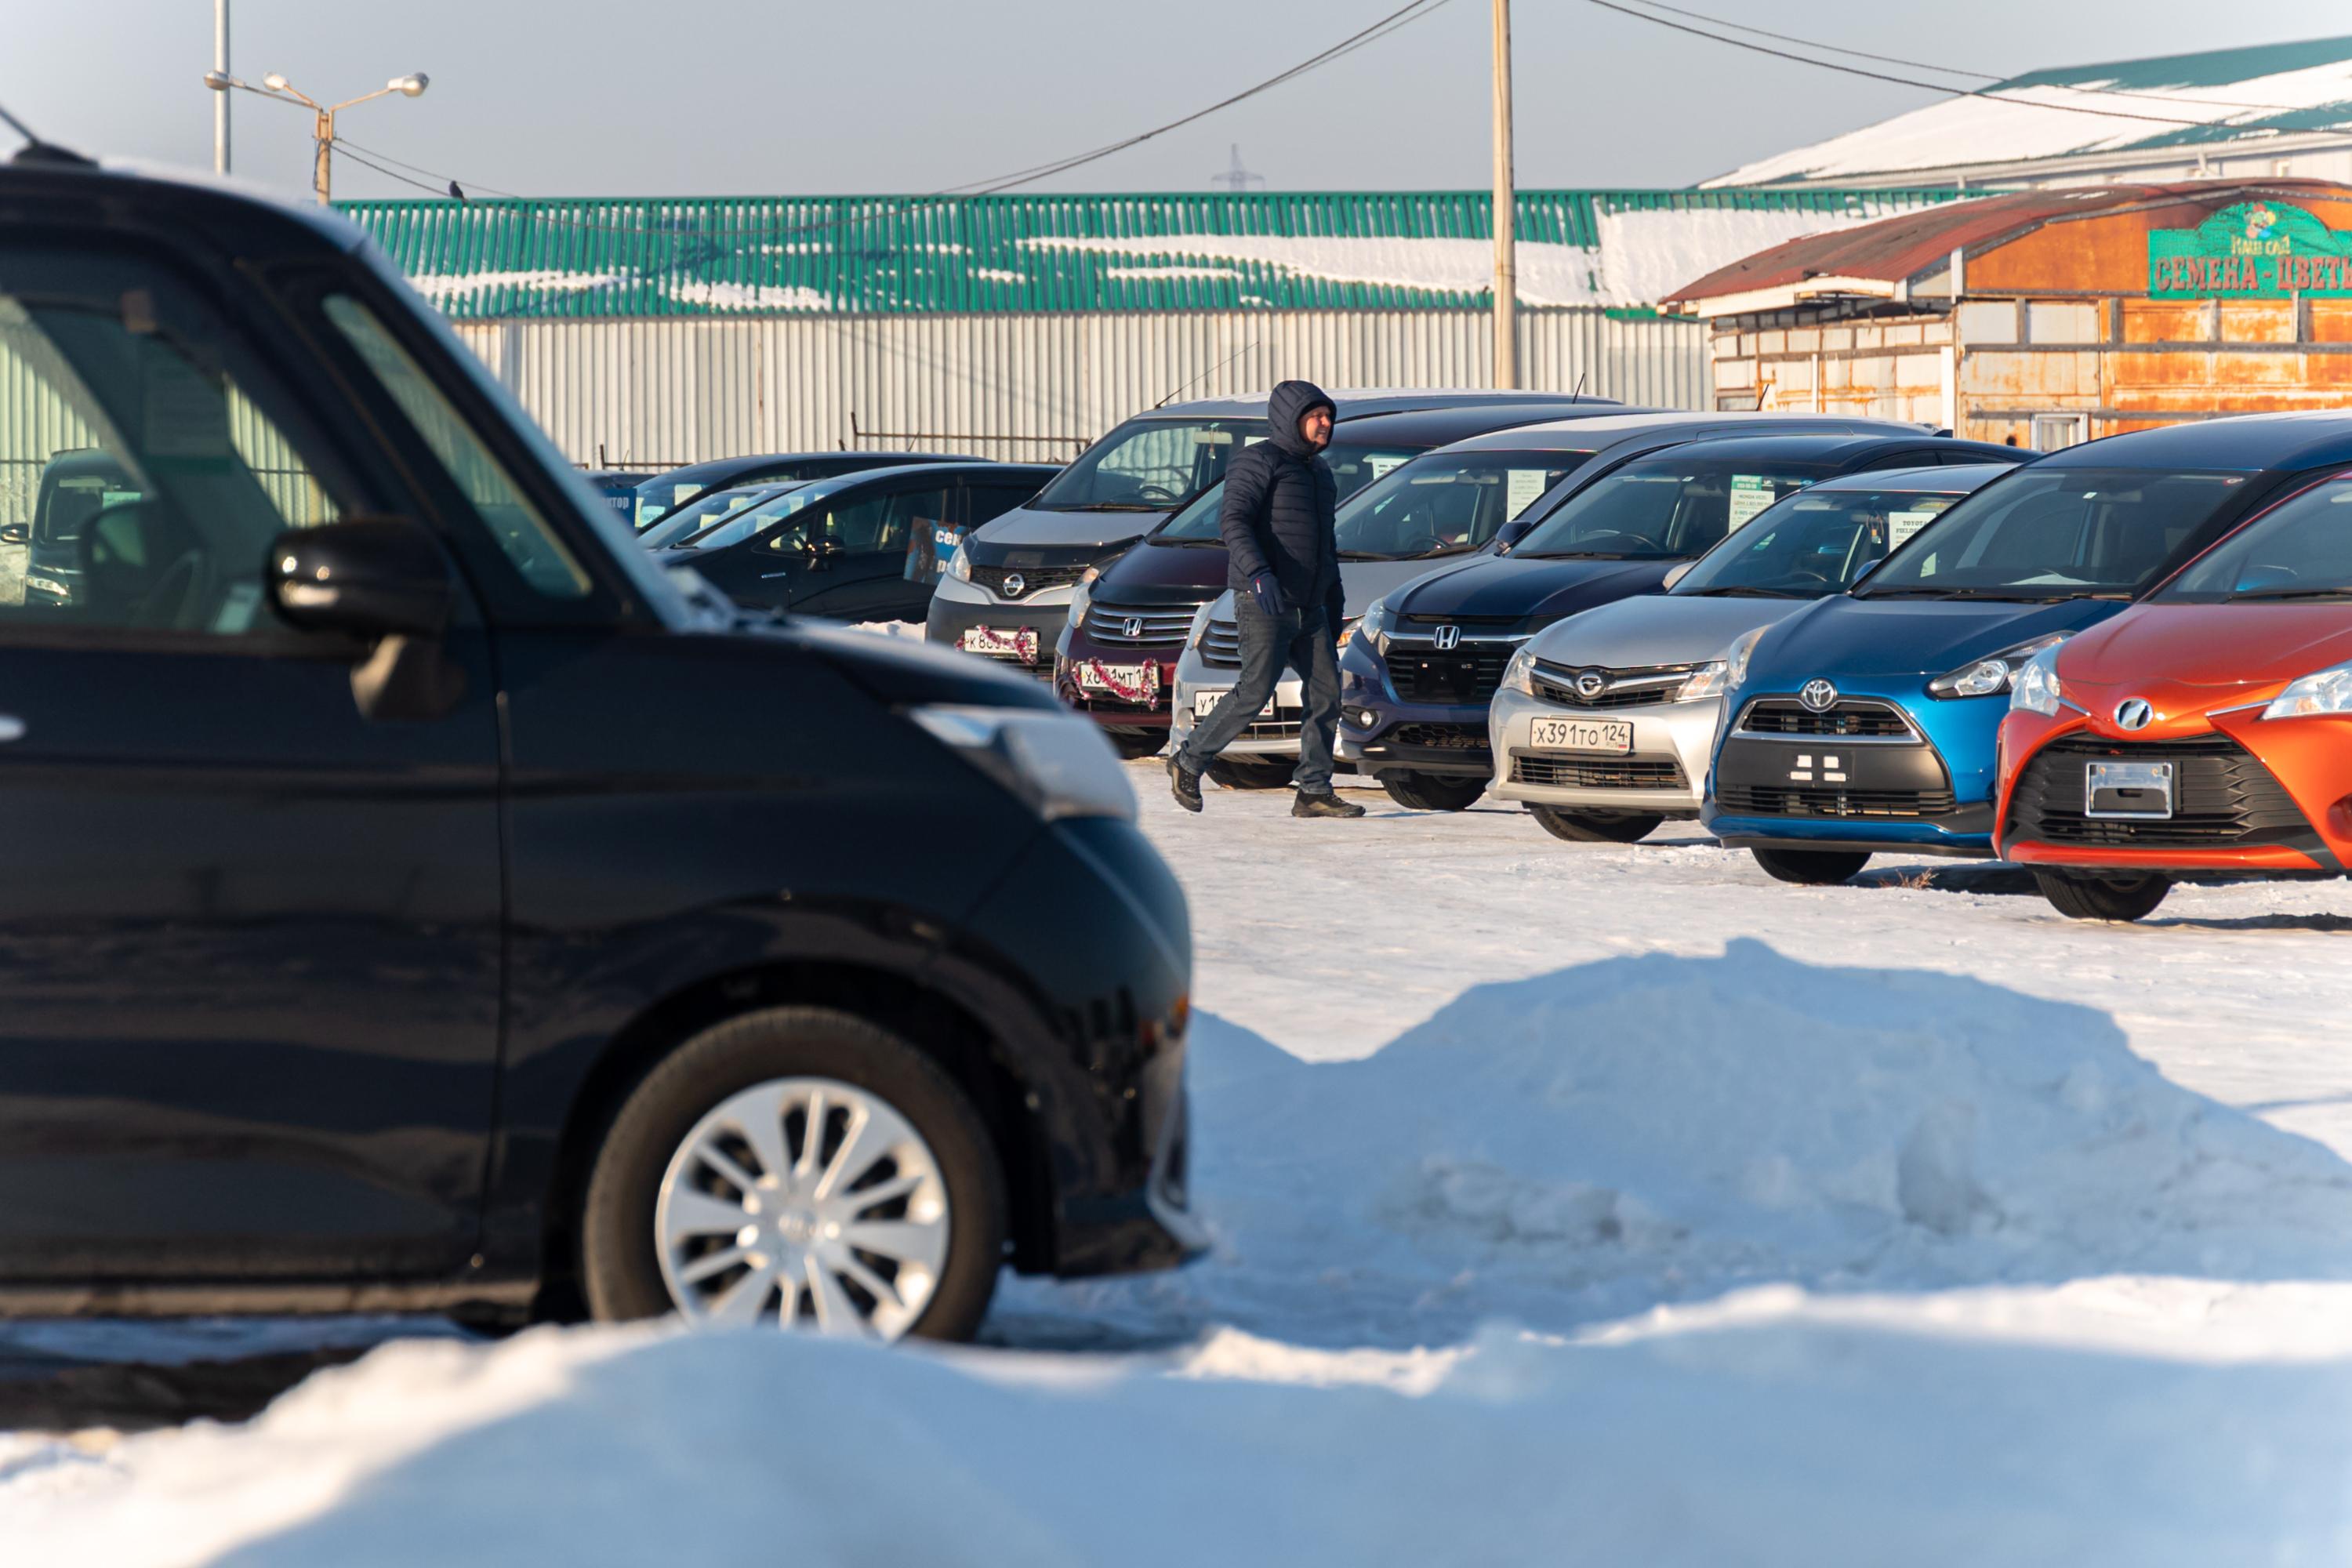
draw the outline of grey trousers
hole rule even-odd
[[[1235,685],[1207,718],[1196,725],[1175,756],[1186,771],[1200,773],[1259,716],[1286,666],[1301,676],[1303,709],[1299,740],[1300,759],[1292,779],[1299,791],[1329,793],[1339,708],[1335,632],[1327,626],[1324,608],[1291,608],[1279,617],[1268,616],[1249,594],[1235,595],[1242,668]]]

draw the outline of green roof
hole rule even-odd
[[[429,297],[454,317],[471,319],[1301,309],[1467,309],[1486,302],[1491,197],[1482,192],[1015,195],[366,201],[338,204]],[[1516,218],[1522,299],[1531,306],[1643,307],[1682,277],[1653,278],[1660,255],[1692,277],[1811,226],[1857,222],[1952,197],[1950,191],[1553,191],[1520,192]],[[1619,266],[1611,256],[1638,228],[1649,267]]]

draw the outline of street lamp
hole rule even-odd
[[[331,152],[335,137],[335,117],[341,110],[394,92],[412,99],[421,96],[430,84],[425,73],[413,73],[391,79],[383,88],[333,105],[323,105],[291,86],[286,76],[273,72],[267,76],[258,89],[219,69],[206,72],[202,79],[210,89],[220,92],[236,89],[310,108],[314,114],[314,134],[316,144],[314,187],[320,205],[331,202]]]

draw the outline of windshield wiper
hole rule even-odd
[[[1035,509],[1066,511],[1092,512],[1099,511],[1151,512],[1172,510],[1181,503],[1173,503],[1168,507],[1149,503],[1132,502],[1097,501],[1074,505],[1044,507]]]
[[[1336,558],[1341,562],[1355,561],[1376,561],[1405,558],[1383,552],[1343,550],[1336,552]]]
[[[1174,548],[1223,548],[1224,544],[1222,536],[1203,537],[1178,537],[1147,536],[1149,542],[1158,546]]]
[[[1738,596],[1777,598],[1796,598],[1803,596],[1793,592],[1746,585],[1729,585],[1694,589],[1680,596]]]
[[[1607,560],[1663,559],[1663,557],[1643,557],[1622,552],[1591,552],[1587,551],[1567,551],[1535,552],[1518,551],[1514,553],[1521,559],[1586,559]]]
[[[2352,599],[2352,588],[2339,586],[2328,588],[2282,588],[2252,590],[2231,595],[2226,602],[2340,599]]]
[[[1857,592],[1854,597],[1865,599],[1894,599],[1902,598],[1997,600],[2007,602],[2035,602],[2035,596],[2011,592],[1965,587],[1944,588],[1916,586]]]

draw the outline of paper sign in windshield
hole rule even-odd
[[[1888,514],[1889,539],[1888,549],[1890,552],[1899,548],[1940,513],[1940,509],[1930,510],[1891,510]]]
[[[1734,475],[1731,479],[1728,493],[1727,530],[1737,531],[1780,499],[1772,480],[1763,476]]]
[[[1507,472],[1506,504],[1506,520],[1514,519],[1547,489],[1548,470],[1514,468]]]
[[[1374,481],[1381,479],[1407,460],[1403,456],[1375,456],[1368,458],[1368,465],[1370,477]]]

